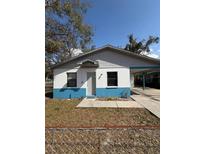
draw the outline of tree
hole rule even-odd
[[[90,6],[90,4],[86,2],[80,2],[80,0],[46,0],[45,3],[45,59],[46,69],[49,69],[51,65],[59,63],[66,60],[70,57],[71,53],[71,50],[78,48],[82,50],[87,48],[90,44],[92,40],[93,33],[92,31],[92,27],[89,25],[84,23],[83,19],[85,14],[87,10]]]
[[[131,33],[128,37],[129,39],[129,43],[125,46],[125,50],[126,50],[137,53],[137,54],[141,54],[145,52],[149,53],[150,51],[150,50],[149,46],[155,43],[158,43],[159,41],[159,37],[151,36],[149,36],[148,40],[144,40],[137,42],[137,39],[135,38],[134,37]]]

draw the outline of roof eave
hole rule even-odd
[[[54,69],[60,66],[70,62],[77,59],[81,57],[83,57],[87,55],[91,54],[97,51],[108,48],[117,50],[122,52],[128,55],[130,55],[144,59],[154,62],[158,63],[159,65],[160,63],[160,59],[157,59],[142,55],[141,55],[134,53],[128,51],[120,48],[115,47],[110,45],[106,45],[106,46],[101,47],[85,53],[74,57],[69,59],[69,60],[63,62],[58,64],[56,64],[52,66],[51,65],[51,69]]]

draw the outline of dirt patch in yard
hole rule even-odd
[[[78,108],[76,107],[78,103],[82,100],[77,99],[73,100],[60,100],[48,99],[46,100],[45,111],[46,127],[87,127],[85,126],[94,127],[100,127],[108,125],[111,126],[127,126],[148,125],[158,125],[160,124],[160,120],[149,112],[148,110],[141,108]]]
[[[95,100],[104,101],[131,101],[133,99],[129,98],[98,98]]]

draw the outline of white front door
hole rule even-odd
[[[87,96],[90,96],[95,95],[96,91],[96,77],[95,72],[87,72]]]

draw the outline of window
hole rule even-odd
[[[67,87],[77,87],[77,73],[67,73]]]
[[[107,72],[107,85],[110,86],[118,86],[117,72]]]

